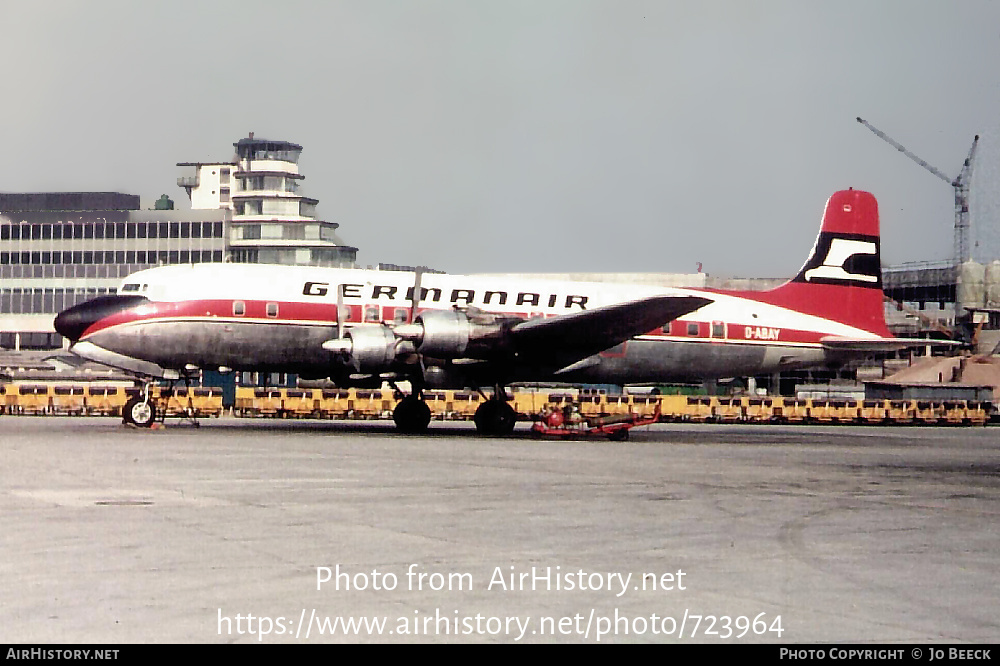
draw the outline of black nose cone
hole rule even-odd
[[[54,326],[57,332],[75,342],[79,341],[87,329],[100,320],[122,311],[130,309],[148,301],[147,297],[132,295],[125,296],[117,295],[99,296],[99,297],[76,305],[58,314],[54,321]]]

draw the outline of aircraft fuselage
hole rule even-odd
[[[142,359],[164,368],[225,366],[245,370],[279,371],[318,375],[335,363],[323,342],[337,337],[337,287],[342,284],[344,329],[390,325],[409,320],[414,273],[302,267],[205,264],[156,268],[134,274],[123,282],[120,295],[149,299],[142,304],[102,318],[81,331],[80,340],[127,357]],[[571,382],[637,383],[718,378],[765,373],[824,362],[825,354],[819,339],[825,336],[864,336],[866,332],[841,323],[743,297],[695,289],[424,274],[417,312],[470,307],[523,319],[547,318],[656,295],[706,296],[713,301],[698,310],[587,358],[553,377],[560,368],[512,359],[506,373],[512,381],[558,380]]]

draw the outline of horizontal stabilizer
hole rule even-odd
[[[515,350],[521,355],[560,362],[564,365],[602,351],[635,337],[649,332],[679,317],[692,312],[712,302],[712,299],[690,296],[657,296],[603,307],[546,319],[538,318],[523,322],[511,328],[511,336]]]
[[[825,348],[833,351],[854,352],[891,352],[913,347],[921,347],[929,345],[939,345],[958,346],[963,343],[957,341],[922,338],[853,338],[829,336],[819,340]]]

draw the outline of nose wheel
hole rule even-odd
[[[148,428],[155,422],[156,416],[156,410],[154,404],[149,400],[148,395],[140,395],[133,397],[127,401],[123,408],[122,414],[124,423],[140,427]]]

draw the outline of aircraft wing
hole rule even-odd
[[[692,296],[656,296],[629,302],[607,306],[546,319],[540,318],[528,320],[514,326],[510,332],[513,347],[520,356],[555,361],[558,365],[582,359],[619,344],[637,335],[645,334],[679,317],[694,311],[710,303],[711,299]]]
[[[840,337],[836,336],[828,336],[820,339],[822,346],[830,351],[855,352],[889,352],[914,347],[920,347],[930,345],[939,345],[958,346],[963,344],[959,341],[922,338],[877,338],[873,339]]]

